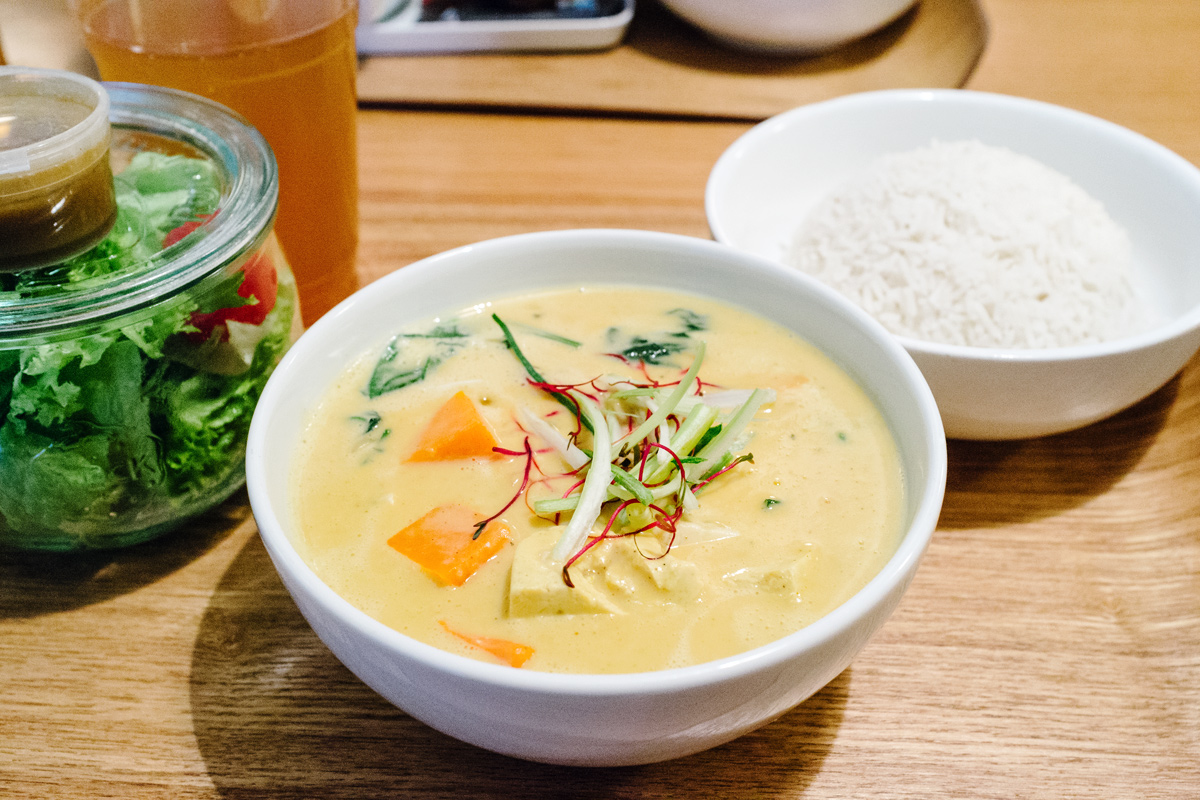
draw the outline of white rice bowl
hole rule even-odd
[[[1200,201],[1200,169],[1144,136],[1091,116],[1041,102],[965,90],[893,90],[852,95],[795,109],[759,124],[733,144],[714,166],[705,195],[709,224],[717,241],[794,266],[815,252],[836,277],[809,270],[859,303],[895,334],[917,361],[937,398],[948,436],[973,439],[1009,439],[1058,433],[1092,423],[1136,403],[1169,381],[1200,347]],[[961,182],[953,171],[916,180],[921,187],[937,184],[944,200],[975,219],[930,221],[921,214],[941,214],[906,196],[904,169],[893,169],[886,187],[861,188],[879,177],[881,160],[930,148],[936,143],[1009,151],[987,197],[963,197]],[[1061,180],[1036,179],[1043,196],[1011,203],[1002,187],[1022,169],[1051,169]],[[891,222],[866,219],[865,191],[885,192],[869,203],[890,210]],[[1008,247],[980,242],[980,232],[1003,230]],[[939,275],[924,262],[961,265]],[[807,237],[808,255],[796,256],[797,236]],[[1087,268],[1072,261],[1087,249]],[[1137,303],[1119,301],[1131,292]]]

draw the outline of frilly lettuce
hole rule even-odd
[[[245,439],[254,405],[273,367],[290,343],[295,301],[292,283],[282,274],[276,304],[263,323],[248,366],[235,374],[210,371],[195,353],[212,344],[188,342],[191,315],[250,302],[236,294],[242,277],[238,272],[203,297],[182,296],[167,302],[149,319],[77,339],[6,350],[0,330],[0,541],[23,547],[62,549],[123,544],[149,529],[162,529],[219,501],[241,483]],[[0,277],[0,291],[12,297],[57,290],[67,292],[126,269],[158,251],[166,234],[181,224],[216,211],[220,195],[219,181],[207,161],[141,152],[116,179],[119,213],[113,232],[93,250],[50,269]]]

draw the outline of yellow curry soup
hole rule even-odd
[[[638,288],[592,286],[505,299],[413,326],[348,368],[310,418],[293,475],[301,554],[319,576],[348,601],[376,619],[416,639],[465,656],[542,671],[586,673],[636,672],[684,666],[729,656],[778,639],[815,621],[858,591],[880,570],[900,542],[904,484],[894,442],[880,414],[854,381],[814,347],[791,332],[744,310],[697,296]],[[594,525],[566,560],[552,557],[576,509],[536,513],[538,507],[572,502],[597,463],[575,468],[561,452],[564,440],[599,461],[601,446],[563,395],[662,404],[692,372],[694,380],[678,408],[703,406],[718,436],[752,395],[760,401],[717,474],[685,498],[682,490],[645,504],[608,495]],[[620,462],[649,483],[646,464],[659,457],[663,474],[689,475],[688,455],[653,445],[639,462]],[[641,419],[618,409],[607,414],[615,450]],[[679,409],[662,423],[667,441],[689,418]],[[632,535],[615,535],[654,521],[660,526]],[[597,540],[618,508],[612,533]],[[545,380],[535,386],[530,366]]]

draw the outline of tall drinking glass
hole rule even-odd
[[[357,288],[356,253],[358,238],[356,112],[356,0],[70,0],[83,28],[86,42],[103,79],[167,86],[202,95],[235,109],[268,139],[278,162],[280,194],[276,232],[297,279],[304,322],[310,324]]]

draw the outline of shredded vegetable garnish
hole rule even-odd
[[[494,313],[492,317],[503,333],[506,345],[514,354],[520,362],[531,380],[539,384],[544,384],[545,380],[540,373],[528,360],[518,345],[509,327]],[[574,413],[578,414],[579,408],[570,397],[562,392],[552,391],[548,393]]]
[[[528,409],[519,409],[518,417],[523,429],[544,441],[571,469],[562,476],[569,488],[559,495],[526,502],[535,513],[558,521],[561,515],[570,515],[548,558],[562,566],[564,583],[572,585],[569,569],[585,552],[606,538],[658,531],[665,542],[663,552],[652,557],[659,558],[668,553],[680,518],[697,507],[696,492],[753,457],[740,451],[746,446],[748,426],[762,406],[775,400],[773,390],[722,391],[716,403],[707,400],[699,375],[706,353],[703,341],[688,343],[693,359],[677,380],[661,382],[653,380],[642,362],[638,381],[602,375],[584,384],[569,385],[549,383],[521,351],[509,327],[498,316],[492,316],[503,332],[506,345],[522,365],[531,383],[565,406],[573,416],[574,430],[568,435]],[[587,430],[591,441],[580,441]]]
[[[551,558],[557,562],[565,562],[568,557],[582,546],[601,512],[603,502],[607,499],[612,478],[612,442],[608,434],[609,426],[603,410],[600,405],[582,393],[578,393],[578,400],[584,419],[588,421],[594,433],[592,454],[580,492],[578,503],[571,516],[568,526],[552,550]]]

